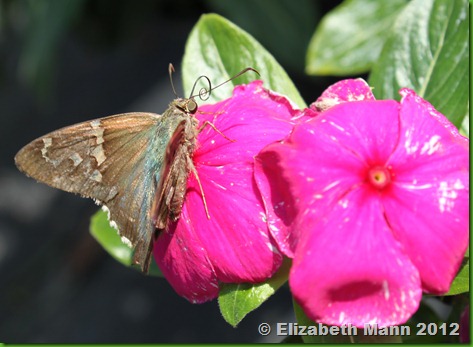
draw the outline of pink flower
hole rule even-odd
[[[404,323],[417,309],[423,291],[435,294],[446,293],[457,272],[468,244],[469,193],[469,141],[460,135],[453,125],[427,102],[408,89],[401,89],[402,101],[387,100],[375,101],[368,86],[360,80],[349,80],[333,85],[311,108],[320,114],[306,123],[297,125],[287,140],[270,145],[258,155],[255,176],[263,197],[271,229],[281,251],[294,258],[289,278],[290,288],[296,300],[311,319],[330,325],[352,324],[361,328],[367,323],[385,326]]]
[[[188,181],[186,198],[180,218],[176,223],[172,224],[166,232],[162,233],[155,244],[154,255],[157,262],[164,275],[179,295],[183,296],[192,302],[203,302],[215,298],[218,294],[219,282],[237,283],[246,282],[261,282],[271,277],[281,264],[282,257],[268,230],[264,208],[253,178],[254,156],[264,147],[287,136],[301,113],[293,108],[287,99],[264,89],[260,80],[250,84],[236,87],[231,98],[215,104],[201,106],[196,116],[201,124],[205,121],[210,121],[227,139],[208,125],[198,136],[199,147],[194,154],[193,160],[202,185],[211,219],[207,219],[198,183],[192,173]]]

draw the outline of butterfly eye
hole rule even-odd
[[[186,105],[186,111],[189,113],[193,114],[197,111],[198,107],[197,103],[192,99],[189,99]]]

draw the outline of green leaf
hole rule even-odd
[[[233,22],[250,33],[261,43],[286,67],[299,71],[303,70],[305,52],[313,29],[316,25],[318,20],[320,3],[312,0],[275,0],[244,0],[234,1],[206,0],[209,7]]]
[[[108,253],[118,261],[127,266],[131,266],[132,260],[133,250],[121,241],[121,239],[116,230],[110,226],[106,212],[100,210],[92,216],[90,226],[90,231],[92,235],[102,246]]]
[[[373,64],[378,58],[386,38],[386,33],[390,31],[399,13],[406,5],[406,0],[383,1],[375,0],[347,0],[323,17],[310,42],[306,59],[306,72],[311,75],[353,75],[368,72]]]
[[[257,308],[271,296],[287,281],[289,271],[291,264],[290,259],[285,259],[281,267],[272,278],[262,283],[256,284],[245,283],[241,284],[221,284],[218,301],[220,310],[225,320],[230,324],[235,327],[239,324],[246,315]]]
[[[133,249],[122,242],[117,230],[111,227],[109,223],[107,213],[102,210],[100,210],[92,216],[90,226],[90,231],[92,235],[106,251],[108,253],[115,259],[124,265],[139,270],[139,266],[132,265]],[[149,275],[162,277],[162,274],[157,265],[154,261],[151,261],[149,272]]]
[[[232,81],[212,91],[212,96],[207,102],[215,102],[230,97],[234,86],[244,83],[248,83],[256,79],[263,79],[265,87],[282,94],[289,98],[301,108],[305,107],[305,103],[294,85],[284,70],[277,62],[272,55],[268,52],[250,35],[226,19],[216,14],[208,14],[202,16],[193,29],[188,39],[182,64],[183,82],[185,94],[189,95],[198,76],[205,75],[216,85],[234,76],[242,70],[248,67],[255,68],[260,73],[260,77],[252,72],[248,72]]]
[[[399,99],[398,90],[403,87],[411,88],[459,127],[468,112],[469,106],[469,17],[468,1],[464,0],[451,1],[447,0],[412,0],[399,15],[394,28],[387,39],[379,60],[373,68],[369,83],[374,88],[373,92],[378,99]]]
[[[469,138],[469,117],[468,113],[464,119],[463,120],[460,129],[460,133],[464,136]]]
[[[450,289],[445,295],[455,295],[467,292],[469,291],[469,254],[468,252],[463,261],[463,263],[457,275],[453,281],[451,285]]]

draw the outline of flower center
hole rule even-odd
[[[371,168],[368,173],[368,179],[371,185],[375,188],[381,190],[385,188],[386,186],[390,184],[391,180],[391,175],[388,169],[382,166],[378,166]]]

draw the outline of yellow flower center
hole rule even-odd
[[[368,172],[368,180],[371,185],[375,188],[379,190],[383,190],[386,186],[390,184],[391,180],[391,175],[388,169],[383,166],[378,166],[371,168]]]

